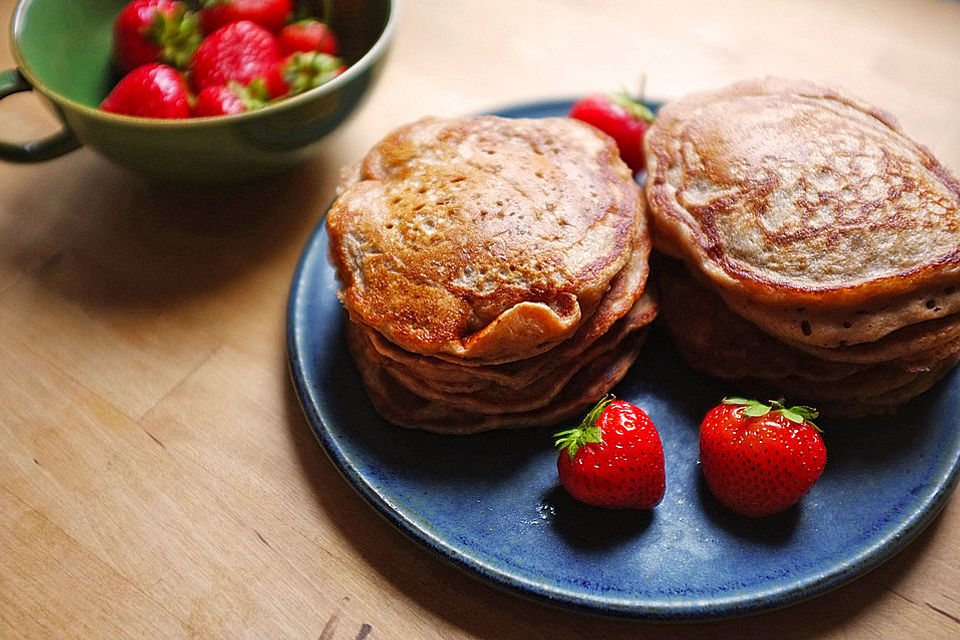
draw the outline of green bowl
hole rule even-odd
[[[395,0],[340,0],[322,3],[330,6],[329,22],[340,40],[341,55],[349,66],[344,73],[322,86],[255,111],[228,116],[175,120],[148,119],[107,113],[96,108],[118,79],[111,62],[111,40],[113,20],[127,0],[21,0],[15,9],[11,29],[11,45],[17,68],[0,73],[0,98],[19,91],[36,90],[51,103],[64,124],[64,130],[47,139],[20,144],[0,143],[0,159],[17,162],[37,162],[57,157],[85,144],[119,165],[142,174],[166,180],[194,182],[226,182],[271,174],[312,159],[320,152],[324,137],[341,124],[355,109],[378,76],[395,28],[397,13]]]

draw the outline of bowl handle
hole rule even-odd
[[[74,150],[79,147],[80,143],[70,131],[66,128],[60,132],[40,140],[16,144],[0,142],[0,159],[15,162],[40,162],[55,158]],[[34,89],[30,84],[16,68],[0,72],[0,100],[11,94]]]

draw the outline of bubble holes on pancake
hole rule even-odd
[[[958,222],[956,183],[928,153],[873,116],[853,110],[843,103],[792,104],[793,112],[786,123],[762,110],[780,96],[766,96],[740,101],[749,104],[745,126],[723,122],[725,102],[709,103],[676,126],[660,160],[667,163],[655,178],[657,188],[673,192],[681,220],[687,212],[692,218],[681,222],[707,254],[739,278],[762,277],[800,289],[828,289],[904,274],[929,265],[922,258],[933,255],[956,261]],[[815,121],[817,137],[810,140],[810,121]]]

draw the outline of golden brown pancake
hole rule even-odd
[[[957,365],[958,355],[955,354],[930,371],[918,377],[911,382],[899,388],[874,396],[860,398],[852,396],[842,400],[818,403],[821,414],[842,417],[862,417],[894,413],[900,406],[927,391],[948,374]]]
[[[655,271],[662,299],[663,318],[679,350],[692,367],[716,377],[732,381],[745,392],[787,396],[791,402],[809,402],[819,407],[823,404],[850,407],[890,406],[892,400],[910,389],[924,389],[943,376],[943,367],[955,361],[960,349],[960,339],[932,349],[882,363],[858,364],[822,360],[765,334],[752,324],[726,307],[722,298],[699,283],[676,261],[660,257],[655,263]]]
[[[354,337],[355,347],[364,349],[366,359],[379,365],[398,382],[420,396],[449,406],[480,413],[513,413],[533,410],[550,404],[575,374],[595,360],[613,351],[619,350],[637,332],[645,329],[653,319],[655,306],[639,303],[600,338],[576,356],[546,359],[552,351],[529,360],[529,382],[523,385],[513,383],[501,384],[480,381],[476,384],[463,389],[451,389],[442,385],[442,380],[425,377],[421,372],[381,356],[363,336]],[[470,372],[481,368],[473,367]]]
[[[766,305],[744,297],[721,292],[729,307],[783,340],[801,346],[835,348],[876,342],[907,326],[927,323],[953,316],[955,321],[960,309],[960,292],[954,284],[910,293],[892,298],[879,299],[850,307],[828,308],[800,303],[790,307]]]
[[[629,171],[620,159],[614,141],[588,126],[566,118],[515,120],[487,116],[449,119],[427,118],[395,130],[368,153],[327,215],[331,259],[342,287],[339,294],[353,321],[378,331],[390,342],[412,353],[468,359],[487,364],[509,362],[541,353],[573,335],[594,311],[631,254],[636,234],[645,234],[642,199]]]
[[[906,359],[944,349],[955,343],[960,336],[960,314],[953,314],[943,318],[910,325],[885,336],[875,342],[829,348],[817,347],[800,343],[788,343],[818,358],[839,362],[862,363],[875,363],[901,359]]]
[[[826,361],[788,345],[764,333],[760,329],[726,307],[722,298],[689,275],[682,264],[674,260],[659,256],[654,265],[654,270],[662,301],[661,316],[683,356],[695,368],[726,380],[735,380],[749,376],[766,378],[803,377],[821,381],[830,381],[844,378],[867,369],[869,365]]]
[[[368,394],[377,411],[387,420],[397,425],[448,434],[468,434],[501,428],[521,428],[554,425],[584,412],[622,379],[637,358],[644,336],[635,334],[621,349],[612,351],[596,359],[577,373],[556,396],[552,403],[538,410],[516,413],[479,413],[469,412],[420,397],[399,383],[376,364],[365,360],[362,349],[353,352]]]
[[[628,312],[645,323],[651,322],[657,312],[656,302],[652,294],[645,289],[649,270],[648,259],[650,248],[649,236],[645,233],[635,237],[635,247],[626,266],[617,275],[595,311],[572,337],[546,352],[530,358],[497,365],[484,365],[474,362],[458,360],[454,358],[441,358],[410,353],[394,345],[374,330],[364,327],[367,338],[381,356],[417,373],[424,378],[437,381],[436,388],[453,392],[466,392],[483,388],[491,383],[519,388],[528,386],[533,380],[563,363],[578,357],[581,353],[602,336]]]
[[[857,305],[960,285],[960,189],[956,179],[926,149],[906,136],[891,116],[835,90],[803,81],[769,78],[738,83],[724,89],[694,94],[664,106],[646,137],[648,177],[645,186],[658,249],[696,266],[725,295],[774,307],[798,307],[856,310]],[[893,322],[887,333],[907,323]]]
[[[960,350],[960,185],[926,149],[906,136],[892,116],[837,91],[808,82],[767,78],[689,96],[664,107],[646,137],[648,176],[645,186],[656,250],[680,260],[687,268],[668,268],[661,274],[663,315],[682,354],[692,366],[750,389],[826,406],[851,416],[888,411],[929,387],[955,364]]]

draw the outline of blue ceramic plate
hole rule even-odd
[[[294,382],[307,418],[322,446],[346,478],[385,518],[442,558],[511,591],[557,605],[609,615],[654,620],[698,620],[742,615],[781,607],[823,593],[869,571],[909,543],[940,511],[958,480],[960,373],[956,372],[895,417],[878,422],[825,426],[829,458],[823,478],[796,508],[771,519],[751,521],[733,516],[712,499],[697,468],[698,425],[707,410],[732,389],[689,370],[663,334],[654,329],[637,364],[614,392],[646,409],[659,429],[667,458],[667,494],[653,512],[606,512],[575,503],[558,487],[550,428],[495,432],[471,436],[444,436],[394,427],[382,420],[368,402],[343,338],[344,315],[335,294],[336,282],[327,260],[327,237],[321,223],[310,240],[294,276],[288,311],[289,358]],[[498,112],[505,115],[538,117],[565,113],[571,103],[557,100]]]

